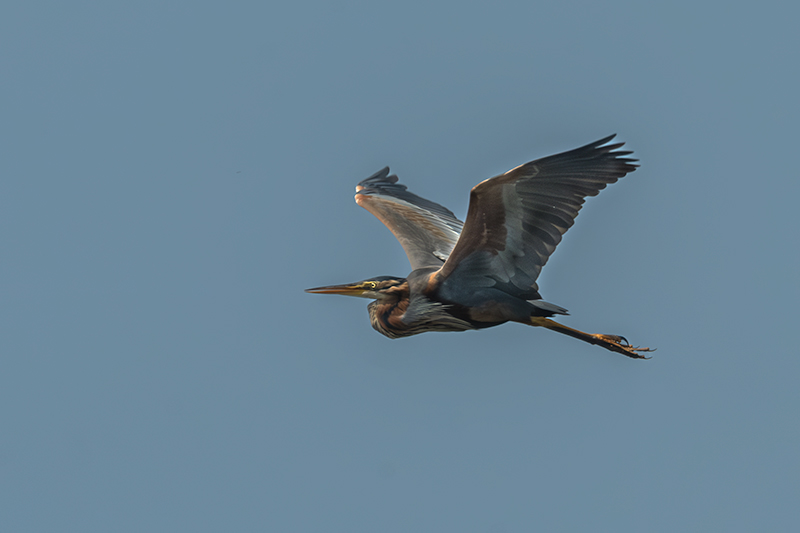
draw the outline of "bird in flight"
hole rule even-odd
[[[624,143],[609,144],[613,135],[586,146],[529,162],[478,184],[472,189],[466,221],[462,222],[447,208],[409,192],[386,167],[356,185],[355,201],[382,221],[399,241],[410,261],[412,272],[405,278],[382,276],[353,283],[306,289],[308,293],[339,294],[374,299],[367,307],[373,328],[387,337],[398,338],[430,331],[461,331],[496,326],[510,321],[549,329],[633,358],[646,359],[651,349],[632,346],[623,336],[586,333],[560,324],[550,317],[568,314],[566,309],[542,300],[537,283],[539,274],[565,233],[572,225],[585,200],[637,168],[630,151],[619,150]]]

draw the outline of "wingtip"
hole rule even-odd
[[[390,168],[387,166],[366,178],[360,181],[356,187],[357,192],[369,187],[374,184],[394,184],[398,181],[398,177],[395,175],[390,175]]]
[[[592,144],[596,146],[602,146],[608,143],[616,137],[618,135],[615,133],[612,134],[599,140]]]

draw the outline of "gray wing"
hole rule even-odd
[[[389,167],[385,168],[359,183],[356,188],[355,201],[374,215],[394,234],[404,249],[413,269],[433,266],[439,269],[450,254],[459,238],[463,224],[452,212],[440,205],[420,197],[408,191],[406,186],[397,183],[398,179],[396,175],[389,175]]]
[[[624,143],[607,144],[615,135],[574,150],[532,161],[481,183],[472,189],[467,218],[458,243],[437,275],[437,282],[453,289],[460,287],[496,287],[510,294],[526,299],[540,299],[536,278],[568,229],[573,225],[586,197],[596,195],[608,185],[636,169],[635,159],[623,157],[633,152],[618,150]]]

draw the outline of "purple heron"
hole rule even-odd
[[[307,289],[309,293],[338,294],[374,299],[367,307],[373,328],[387,337],[398,338],[430,331],[461,331],[496,326],[510,321],[549,329],[633,358],[644,359],[651,349],[632,346],[623,336],[586,333],[560,324],[549,317],[568,314],[566,309],[542,300],[537,283],[539,274],[565,233],[572,225],[585,200],[637,168],[631,152],[619,150],[623,143],[609,144],[613,135],[582,147],[527,163],[480,183],[472,189],[466,221],[461,223],[449,209],[409,192],[386,167],[357,185],[355,200],[387,226],[404,248],[413,269],[407,278],[381,276],[353,283]]]

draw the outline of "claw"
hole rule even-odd
[[[617,335],[599,334],[595,337],[600,341],[599,343],[608,349],[625,355],[632,358],[641,359],[651,359],[643,354],[656,351],[647,347],[632,346],[625,337]]]
[[[598,337],[613,343],[622,346],[630,346],[629,342],[625,337],[620,335],[604,334],[599,334]]]

